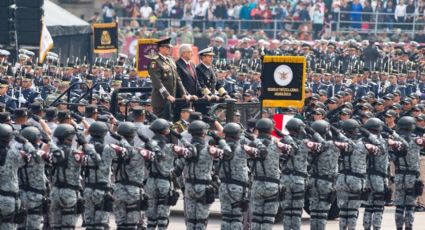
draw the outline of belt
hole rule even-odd
[[[85,187],[87,188],[96,189],[104,191],[109,191],[112,189],[106,184],[108,183],[103,182],[101,183],[85,183]]]
[[[20,196],[19,195],[17,192],[13,192],[9,191],[0,190],[0,194],[1,196],[5,196],[12,197],[16,199]]]
[[[386,173],[375,170],[368,170],[367,173],[371,175],[377,175],[385,178],[389,176],[386,174]]]
[[[348,170],[343,170],[339,173],[343,173],[342,174],[356,177],[364,179],[365,177],[365,175],[360,173],[356,173]]]
[[[207,185],[211,184],[211,180],[200,179],[188,178],[185,180],[187,183],[196,184],[200,184]]]
[[[53,185],[58,188],[70,189],[75,190],[77,191],[82,189],[81,186],[72,185],[67,183],[61,182],[57,182]]]
[[[417,176],[419,175],[419,171],[413,170],[395,170],[395,173],[398,174],[402,174],[413,175]]]
[[[22,185],[18,187],[21,189],[21,190],[35,193],[43,195],[45,194],[45,190],[38,189],[31,187],[27,185]]]
[[[285,175],[290,175],[299,176],[305,178],[309,177],[308,176],[308,175],[309,174],[298,171],[284,170],[283,173]]]
[[[233,184],[238,185],[244,187],[248,187],[248,183],[243,181],[236,180],[231,178],[220,178],[220,181],[223,183],[229,184]]]
[[[125,180],[127,181],[120,180],[118,181],[116,181],[116,183],[124,185],[128,185],[138,187],[140,188],[143,187],[143,183],[135,182],[136,181],[131,181]]]
[[[149,177],[153,178],[158,179],[170,180],[170,176],[165,176],[159,173],[149,173]]]
[[[272,178],[264,176],[254,176],[254,180],[267,182],[276,183],[278,184],[279,183],[279,179]]]
[[[320,175],[314,174],[310,176],[313,178],[314,178],[322,180],[328,181],[332,183],[334,182],[334,177],[326,175]]]

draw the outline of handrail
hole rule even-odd
[[[54,100],[49,106],[56,106],[57,102],[65,95],[67,95],[67,102],[70,103],[71,97],[70,99],[71,93],[71,91],[75,86],[80,85],[85,85],[85,88],[87,92],[89,88],[87,84],[83,82],[78,82],[73,84],[65,91]]]

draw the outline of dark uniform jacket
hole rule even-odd
[[[186,63],[182,58],[178,59],[176,63],[177,69],[177,71],[181,79],[182,83],[188,94],[193,95],[197,95],[197,96],[201,94],[200,91],[201,88],[199,84],[195,66],[193,63],[190,63],[190,68],[193,68],[192,69],[193,75],[190,70],[190,69],[189,70]]]
[[[217,81],[216,75],[212,67],[208,68],[205,64],[201,63],[196,68],[196,75],[197,73],[199,83],[202,90],[202,94],[206,96],[205,89],[205,88],[209,90],[211,94],[215,95],[217,90],[221,89],[223,86],[218,82]],[[201,96],[203,95],[198,95]]]

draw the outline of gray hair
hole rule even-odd
[[[181,44],[179,48],[179,56],[181,56],[183,52],[190,50],[192,50],[192,48],[190,44]]]

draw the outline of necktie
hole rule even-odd
[[[190,64],[189,62],[187,65],[187,67],[188,69],[193,78],[194,80],[195,78],[195,74],[191,65]]]

